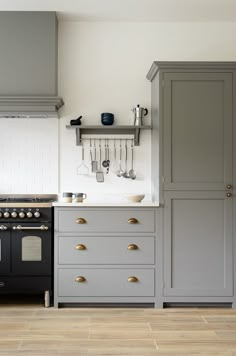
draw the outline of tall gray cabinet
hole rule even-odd
[[[235,115],[236,63],[226,62],[154,62],[147,76],[152,85],[152,119],[153,123],[152,142],[152,182],[154,199],[159,195],[162,213],[161,225],[162,237],[161,246],[163,254],[159,262],[159,270],[162,287],[159,298],[160,303],[185,303],[189,302],[206,303],[230,303],[236,307],[234,274],[235,258],[235,184],[236,177],[235,150],[236,142]],[[157,159],[159,154],[159,165]]]

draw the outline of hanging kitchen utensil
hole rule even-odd
[[[122,154],[122,147],[121,138],[120,140],[120,149],[119,147],[120,151],[119,164],[119,168],[116,172],[116,175],[119,177],[121,177],[123,174],[124,173],[121,166]]]
[[[98,163],[96,159],[96,141],[94,138],[94,160],[92,160],[91,164],[93,174],[94,173],[96,173],[98,169]]]
[[[89,173],[89,169],[85,163],[84,160],[84,144],[82,139],[82,161],[80,165],[78,166],[77,170],[77,174],[80,175],[88,175]]]
[[[105,158],[102,163],[102,166],[105,168],[107,168],[109,164],[108,162],[107,155],[107,140],[105,139],[104,149],[105,153]]]
[[[130,178],[134,180],[135,178],[136,180],[136,173],[133,168],[134,156],[134,140],[132,140],[131,145],[131,169],[129,170],[129,174]]]
[[[110,173],[109,172],[110,163],[109,152],[110,147],[109,146],[109,138],[107,141],[107,167],[106,174]]]
[[[101,140],[100,138],[99,145],[99,168],[96,173],[96,178],[97,182],[104,182],[104,175],[101,164],[102,155],[101,146]]]
[[[128,153],[127,144],[127,140],[126,138],[125,145],[125,170],[122,176],[125,178],[130,178],[127,170]]]
[[[110,166],[112,170],[112,171],[116,173],[117,169],[117,153],[116,146],[115,142],[116,142],[114,138],[114,145],[113,156],[113,160],[111,162]]]
[[[89,149],[91,164],[91,171],[92,169],[92,160],[93,162],[92,154],[92,150],[91,137],[89,140],[90,144],[89,145]]]

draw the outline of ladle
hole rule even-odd
[[[135,178],[136,180],[136,173],[133,168],[134,154],[134,142],[132,139],[131,148],[131,168],[129,172],[129,174],[130,178],[134,180]]]
[[[121,139],[120,141],[120,151],[119,164],[119,168],[116,172],[116,174],[119,178],[120,177],[122,176],[124,172],[121,167],[122,153],[122,148]]]
[[[127,140],[126,138],[125,147],[125,170],[122,176],[125,178],[130,178],[129,174],[127,170],[128,153],[127,150]]]

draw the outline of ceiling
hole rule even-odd
[[[0,11],[56,11],[59,19],[65,20],[108,21],[123,21],[148,22],[171,21],[183,22],[220,21],[224,22],[231,21],[236,21],[236,0],[39,0],[0,0]]]

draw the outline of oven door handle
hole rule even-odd
[[[36,230],[47,231],[48,229],[48,227],[44,225],[43,225],[36,227],[26,227],[19,225],[15,226],[13,226],[13,230],[21,231],[22,230]]]
[[[8,228],[8,227],[4,225],[0,225],[0,230],[6,231]]]

